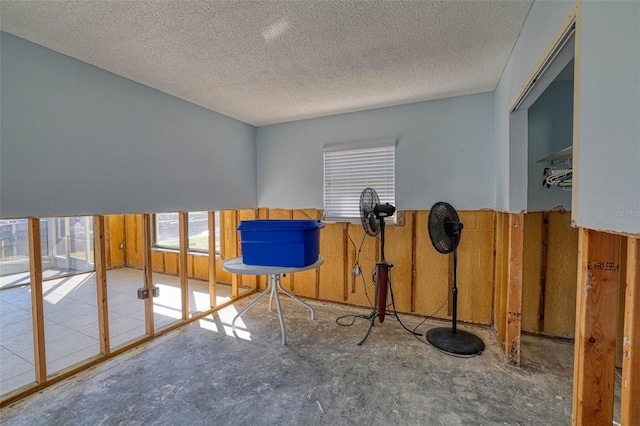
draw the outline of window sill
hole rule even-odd
[[[151,250],[153,252],[161,252],[174,253],[179,254],[180,252],[179,250],[175,249],[166,248],[160,247],[152,247]],[[206,252],[188,250],[187,253],[189,255],[203,257],[208,257],[210,253]],[[220,258],[220,254],[216,252],[216,258]]]

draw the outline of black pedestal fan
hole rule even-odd
[[[443,202],[438,202],[431,208],[428,219],[428,230],[431,241],[435,249],[442,254],[447,254],[453,252],[452,309],[452,328],[437,328],[426,332],[426,338],[433,346],[447,353],[465,356],[479,355],[484,349],[484,343],[480,338],[471,333],[457,329],[457,247],[459,243],[463,225],[460,221],[456,211],[450,204]]]
[[[393,266],[386,261],[384,256],[385,240],[385,218],[392,216],[395,212],[395,207],[387,203],[381,204],[378,196],[375,190],[371,188],[365,188],[362,192],[360,198],[360,215],[362,224],[366,234],[374,237],[380,234],[380,257],[376,265],[376,281],[375,304],[374,309],[369,318],[371,322],[368,330],[365,336],[357,345],[362,345],[369,335],[377,317],[381,323],[384,321],[386,311],[387,293],[389,281],[389,269]]]

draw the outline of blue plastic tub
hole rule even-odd
[[[324,227],[321,220],[251,220],[249,221],[242,221],[237,229],[240,231],[243,263],[248,265],[263,266],[300,267],[313,264],[317,261],[319,254],[319,243],[320,229]]]

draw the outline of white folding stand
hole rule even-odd
[[[242,256],[224,261],[222,266],[224,270],[231,273],[249,275],[269,275],[268,287],[254,300],[237,314],[232,321],[232,329],[235,334],[235,322],[239,318],[259,301],[265,295],[270,294],[269,308],[271,311],[272,301],[275,294],[276,303],[282,334],[282,344],[286,345],[286,334],[280,301],[278,293],[278,289],[280,290],[311,311],[311,320],[315,319],[315,315],[312,307],[299,298],[282,287],[281,282],[281,275],[309,270],[320,267],[324,262],[324,258],[320,255],[317,261],[310,265],[302,267],[279,267],[246,265],[243,262]]]

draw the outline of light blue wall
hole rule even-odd
[[[327,143],[396,139],[396,204],[399,209],[429,209],[436,201],[448,201],[458,209],[473,210],[493,207],[495,198],[494,183],[493,118],[493,93],[480,94],[371,110],[261,127],[257,129],[258,203],[259,207],[298,208],[323,208],[323,167],[322,146]]]
[[[506,211],[517,213],[526,208],[526,196],[528,183],[527,174],[527,146],[509,146],[509,108],[544,52],[561,27],[563,22],[576,5],[570,1],[535,1],[529,13],[520,35],[495,91],[495,149],[496,191],[495,208],[499,211]]]
[[[578,109],[580,113],[578,128],[580,139],[574,142],[574,187],[572,193],[572,218],[576,226],[615,232],[640,233],[640,113],[640,1],[584,1],[581,8],[582,26],[576,46],[576,73],[579,77]],[[496,210],[515,212],[527,207],[520,196],[527,189],[528,179],[521,165],[527,163],[527,149],[509,142],[509,107],[568,16],[575,7],[573,2],[550,2],[537,0],[533,5],[495,93]]]
[[[551,84],[546,90],[528,110],[528,194],[527,211],[545,211],[561,205],[565,210],[571,210],[571,191],[557,187],[546,188],[542,183],[544,179],[544,169],[550,165],[546,162],[541,163],[537,161],[573,144],[573,80]]]
[[[255,127],[205,109],[57,53],[6,33],[0,33],[1,142],[0,147],[0,217],[11,217],[122,213],[251,208],[256,207],[256,182]]]
[[[580,58],[580,99],[579,150],[575,159],[579,178],[573,201],[576,214],[574,218],[579,226],[592,229],[633,233],[640,233],[640,1],[597,2],[585,1],[582,6],[582,46]]]

